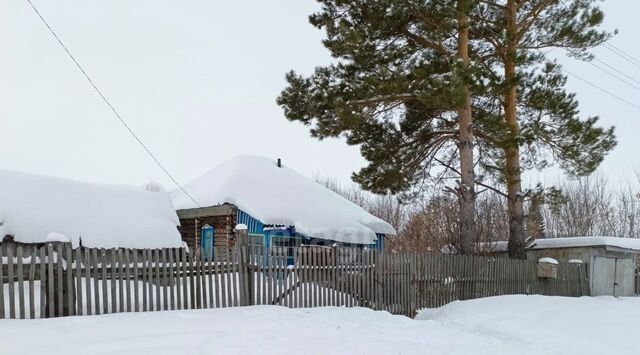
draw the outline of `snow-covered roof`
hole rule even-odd
[[[279,168],[274,160],[262,157],[250,156],[238,156],[220,165],[194,181],[184,186],[185,190],[203,207],[230,203],[257,219],[266,224],[294,226],[297,232],[313,238],[334,240],[347,243],[370,244],[377,240],[376,233],[395,236],[396,232],[390,224],[372,215],[360,207],[321,185],[285,166]],[[199,208],[184,192],[177,190],[172,193],[173,202],[177,209]]]
[[[148,192],[140,188],[124,186],[112,186],[87,183],[10,171],[0,169],[0,239],[7,235],[12,235],[16,241],[26,243],[42,243],[51,235],[62,235],[70,240],[75,248],[82,240],[82,246],[110,248],[115,247],[140,248],[179,247],[183,244],[177,228],[179,221],[170,199],[166,193]]]
[[[536,239],[530,249],[536,250],[545,249],[580,247],[615,247],[629,250],[640,251],[640,239],[634,238],[613,237],[593,236],[582,236],[580,237],[572,237],[546,238]],[[508,249],[508,241],[495,241],[497,242],[477,243],[476,249],[487,252],[506,252]],[[441,249],[441,253],[452,253],[454,248],[446,246]]]
[[[640,239],[632,238],[613,237],[591,236],[586,237],[577,237],[555,238],[536,239],[535,242],[534,249],[566,248],[571,247],[607,246],[640,251]]]

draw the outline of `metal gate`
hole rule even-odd
[[[632,259],[613,258],[603,257],[595,257],[593,265],[592,285],[591,290],[593,296],[607,295],[618,296],[633,296],[635,291],[635,265]]]

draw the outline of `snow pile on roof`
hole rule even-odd
[[[556,259],[549,257],[544,257],[540,259],[539,258],[538,263],[544,263],[549,264],[558,265],[558,261]]]
[[[179,221],[167,194],[148,192],[135,187],[99,185],[9,171],[0,169],[0,238],[11,234],[17,242],[36,243],[45,242],[47,238],[69,239],[74,247],[78,246],[81,240],[83,246],[111,248],[116,247],[139,248],[181,247],[181,238],[177,228]]]
[[[640,239],[633,238],[611,237],[606,237],[591,236],[587,237],[577,237],[555,238],[536,239],[535,242],[534,249],[543,249],[558,248],[577,247],[602,246],[607,246],[640,251]]]
[[[226,162],[185,186],[186,191],[202,206],[210,206],[230,203],[266,224],[294,226],[297,232],[313,238],[328,239],[348,243],[371,244],[377,240],[376,233],[395,235],[395,230],[390,224],[372,215],[351,202],[319,184],[286,167],[278,168],[275,161],[267,158],[251,156],[238,156]],[[194,208],[198,207],[184,192],[177,190],[172,193],[173,202],[177,209]]]
[[[583,236],[581,237],[570,237],[548,238],[535,239],[533,245],[530,249],[536,250],[545,249],[598,246],[605,247],[615,247],[623,249],[640,251],[640,238],[634,238],[613,237],[591,236]],[[476,250],[483,252],[506,252],[508,249],[508,241],[497,241],[495,242],[486,242],[476,243]],[[442,248],[441,252],[447,254],[455,253],[455,248],[449,245]]]

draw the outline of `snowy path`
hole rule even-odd
[[[640,354],[640,342],[636,337],[640,316],[640,299],[586,298],[571,298],[532,296],[503,296],[499,297],[452,303],[440,309],[422,312],[416,320],[361,308],[335,308],[291,309],[273,306],[263,306],[206,310],[107,315],[37,320],[0,320],[0,354],[9,354],[282,354],[551,354]]]

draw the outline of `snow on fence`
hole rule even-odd
[[[355,248],[306,246],[293,248],[273,247],[269,249],[241,244],[231,249],[216,248],[212,260],[204,260],[181,249],[107,249],[73,248],[67,243],[48,243],[43,245],[0,244],[1,267],[0,318],[41,318],[74,315],[94,315],[110,313],[212,308],[253,305],[281,305],[289,307],[360,306],[413,317],[417,309],[439,307],[452,301],[508,294],[532,294],[578,296],[589,295],[586,265],[560,262],[556,279],[537,278],[535,261],[491,257],[425,254],[379,254],[375,251]]]

